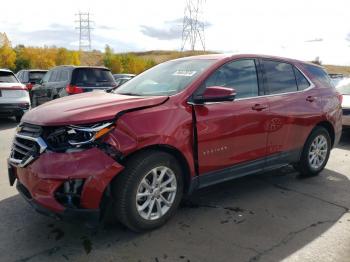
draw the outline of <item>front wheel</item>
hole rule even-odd
[[[331,139],[329,133],[325,128],[321,127],[316,127],[312,132],[308,138],[304,146],[301,156],[300,161],[293,166],[299,171],[302,176],[314,176],[318,174],[323,170],[327,163],[329,158],[331,147]]]
[[[148,151],[137,155],[127,162],[125,169],[115,181],[113,188],[113,193],[115,201],[115,212],[119,221],[134,231],[139,232],[156,228],[164,224],[175,212],[181,200],[183,192],[183,180],[182,171],[177,161],[173,156],[163,152],[153,151]]]

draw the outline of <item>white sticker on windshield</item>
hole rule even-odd
[[[198,71],[193,71],[181,70],[178,70],[172,74],[178,76],[183,76],[190,77],[196,74],[197,72]]]

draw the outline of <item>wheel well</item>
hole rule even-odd
[[[189,165],[186,159],[182,153],[177,149],[171,146],[167,145],[163,145],[159,144],[160,145],[154,145],[143,148],[128,155],[124,158],[123,159],[121,164],[125,163],[135,155],[145,151],[151,150],[155,150],[165,152],[171,155],[177,159],[179,163],[181,169],[182,169],[184,181],[184,193],[187,193],[189,189],[191,180],[191,174]]]
[[[329,133],[331,140],[332,146],[333,148],[335,137],[335,133],[333,125],[329,122],[327,121],[323,121],[319,123],[315,126],[320,126],[325,128]]]

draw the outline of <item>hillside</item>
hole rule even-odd
[[[332,73],[348,75],[349,77],[350,73],[350,66],[344,66],[328,65],[323,65],[326,69],[328,73]]]

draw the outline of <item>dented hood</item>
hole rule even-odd
[[[84,124],[97,122],[112,119],[119,113],[123,111],[135,109],[155,106],[164,102],[169,98],[166,96],[148,97],[130,96],[108,93],[101,91],[99,92],[92,92],[70,96],[48,102],[29,111],[23,116],[22,121],[25,122],[37,125],[48,126],[54,126],[72,124]]]

